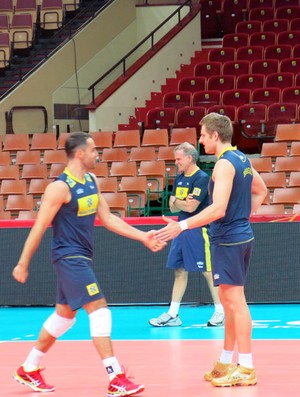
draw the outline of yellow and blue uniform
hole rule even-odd
[[[166,266],[173,269],[182,268],[189,272],[194,271],[211,271],[210,246],[207,226],[186,230],[177,237],[172,240]],[[190,175],[184,175],[183,173],[177,176],[174,182],[172,194],[179,200],[185,200],[189,194],[192,194],[194,199],[198,200],[200,203],[195,211],[191,213],[180,211],[178,215],[178,220],[184,220],[198,213],[208,205],[208,188],[209,178],[207,174],[198,168],[195,172]]]
[[[254,236],[249,219],[251,211],[251,192],[253,176],[251,164],[245,155],[234,147],[223,151],[218,159],[225,159],[231,163],[235,169],[235,174],[230,197],[226,211],[225,216],[211,223],[210,228],[211,246],[213,269],[213,276],[215,285],[223,284],[244,285],[253,245]],[[210,179],[209,188],[209,195],[211,201],[214,187],[214,182]]]
[[[80,181],[75,177],[66,169],[57,179],[64,182],[68,185],[71,195],[71,199],[69,203],[63,204],[53,220],[52,225],[53,229],[52,250],[52,257],[53,265],[57,275],[58,288],[57,293],[57,303],[64,304],[69,304],[74,311],[89,302],[103,297],[100,287],[92,269],[92,265],[94,238],[94,223],[98,205],[98,189],[94,179],[89,173],[85,174],[84,179]]]

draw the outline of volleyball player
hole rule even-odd
[[[111,313],[107,306],[105,297],[92,269],[93,259],[93,236],[95,215],[99,217],[106,228],[121,235],[141,242],[152,251],[156,251],[164,247],[155,240],[152,231],[146,233],[131,226],[110,212],[109,208],[98,188],[95,176],[91,172],[94,168],[98,154],[93,140],[87,133],[80,132],[71,134],[66,141],[65,148],[68,160],[66,169],[53,183],[49,184],[45,192],[37,219],[27,238],[18,263],[13,271],[13,277],[20,283],[26,283],[31,259],[38,247],[45,232],[51,223],[53,228],[52,249],[52,258],[53,266],[57,276],[57,297],[55,310],[44,323],[37,341],[25,360],[13,375],[16,380],[38,392],[50,392],[54,390],[54,386],[47,384],[41,373],[40,363],[42,359],[58,338],[74,325],[77,310],[83,306],[89,317],[91,335],[95,347],[101,358],[110,380],[106,396],[128,396],[141,392],[145,387],[141,384],[135,384],[128,379],[114,353],[110,336],[112,327]]]
[[[252,323],[250,314],[245,298],[244,289],[254,238],[249,219],[251,213],[256,211],[263,201],[267,193],[267,188],[259,175],[252,167],[246,156],[235,147],[231,145],[233,130],[232,123],[228,117],[211,112],[200,121],[202,126],[200,140],[207,154],[214,154],[218,159],[214,168],[209,188],[211,204],[195,216],[179,222],[166,218],[168,225],[155,234],[162,241],[168,241],[188,229],[210,224],[212,262],[214,285],[219,287],[219,296],[225,312],[225,332],[223,349],[214,369],[204,375],[205,380],[210,381],[215,386],[253,385],[257,383],[257,378],[253,363],[251,344]],[[238,359],[237,364],[233,364],[233,356],[235,345],[237,345],[238,353]]]

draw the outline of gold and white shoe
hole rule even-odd
[[[257,378],[256,373],[254,368],[247,368],[241,365],[237,365],[229,371],[227,375],[217,378],[213,378],[211,382],[213,386],[221,387],[242,386],[246,386],[255,385],[257,382]]]
[[[220,378],[225,376],[236,366],[233,364],[225,364],[218,361],[219,362],[215,363],[214,367],[211,372],[206,372],[204,375],[204,379],[207,381],[211,381],[216,378]]]

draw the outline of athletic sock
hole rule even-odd
[[[221,353],[221,355],[219,361],[224,364],[231,364],[233,360],[233,357],[234,351],[228,351],[223,349]]]
[[[172,301],[169,308],[168,313],[171,317],[175,318],[178,314],[180,306],[180,302],[176,302]]]
[[[23,365],[23,367],[26,372],[30,372],[36,370],[38,367],[39,369],[40,362],[45,353],[42,352],[33,347],[29,354],[28,355]]]
[[[215,304],[214,307],[215,307],[215,311],[218,313],[220,313],[224,314],[224,310],[222,304]]]
[[[238,355],[238,364],[239,364],[248,368],[253,368],[253,364],[252,353],[248,353],[244,354],[240,353]]]
[[[110,380],[112,380],[117,375],[123,372],[120,365],[116,357],[114,356],[102,360],[103,364],[105,367]]]

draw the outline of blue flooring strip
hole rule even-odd
[[[195,307],[183,305],[180,310],[180,317],[183,322],[182,327],[169,327],[157,328],[149,325],[148,320],[159,315],[167,310],[167,306],[115,306],[111,307],[113,319],[113,327],[112,340],[167,340],[171,339],[188,340],[200,340],[223,339],[223,327],[207,327],[206,323],[215,310],[212,305]],[[253,339],[300,340],[300,304],[264,304],[260,305],[249,305],[253,322]],[[10,308],[2,307],[0,311],[1,324],[0,331],[0,342],[9,341],[33,341],[37,339],[41,327],[44,321],[53,311],[53,307],[34,307]],[[79,310],[75,326],[64,335],[60,340],[90,340],[89,325],[87,314],[83,310]]]

